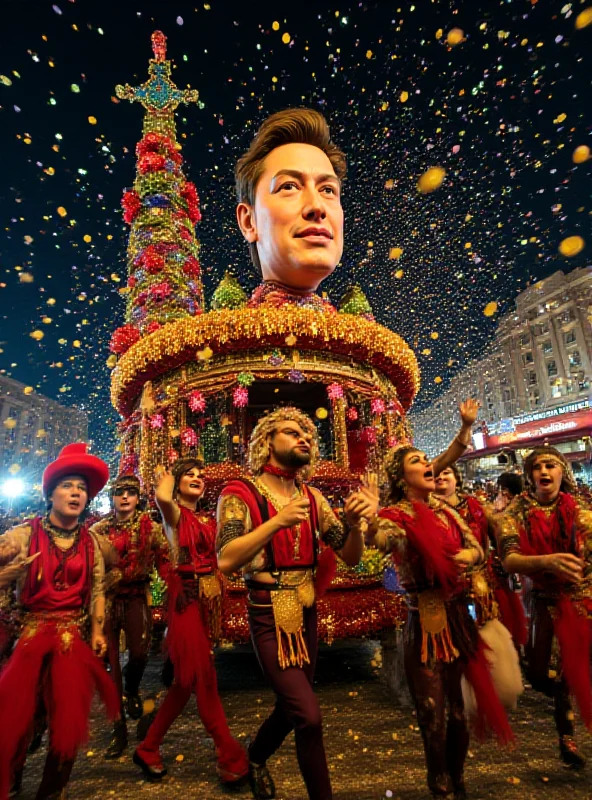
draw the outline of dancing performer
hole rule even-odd
[[[510,578],[504,569],[498,554],[494,515],[491,507],[470,494],[463,492],[462,476],[456,464],[442,470],[435,480],[435,494],[457,511],[468,526],[485,553],[485,558],[480,565],[472,569],[469,576],[470,596],[474,604],[479,627],[483,627],[486,623],[498,619],[510,633],[516,648],[524,646],[527,639],[527,624],[523,606],[519,596],[511,588],[509,582]],[[508,652],[507,656],[513,663],[517,660],[514,652]],[[488,631],[493,631],[494,626],[488,626]]]
[[[574,497],[575,485],[569,466],[557,448],[545,445],[532,450],[523,463],[527,490],[514,500],[505,512],[501,525],[500,555],[506,571],[529,576],[532,582],[529,638],[525,650],[527,664],[526,674],[534,689],[554,699],[554,714],[561,758],[566,764],[580,769],[585,763],[573,738],[574,728],[570,694],[575,695],[585,727],[592,728],[592,698],[590,671],[590,619],[592,615],[592,512],[578,499]],[[551,670],[554,636],[559,644],[560,664]]]
[[[295,730],[296,750],[300,768],[310,800],[330,800],[332,793],[324,748],[320,707],[312,686],[317,652],[317,616],[315,600],[315,571],[317,593],[326,589],[334,571],[333,550],[349,565],[357,565],[363,550],[363,521],[374,517],[378,507],[378,495],[365,487],[348,497],[344,509],[344,525],[338,520],[323,495],[302,482],[312,473],[319,454],[317,432],[312,420],[297,408],[279,408],[262,418],[252,432],[249,452],[252,480],[233,480],[222,490],[218,508],[218,566],[227,575],[241,568],[249,591],[249,622],[253,645],[263,671],[278,698],[273,712],[261,726],[249,749],[251,789],[255,798],[275,798],[275,787],[266,763],[291,731]],[[319,539],[329,546],[319,557]]]
[[[50,509],[45,517],[37,517],[9,531],[0,538],[0,587],[15,580],[17,599],[22,610],[22,632],[15,648],[0,676],[0,800],[7,798],[11,776],[19,781],[36,710],[41,699],[47,712],[50,733],[49,750],[37,799],[58,798],[68,781],[78,748],[86,741],[93,688],[97,688],[111,716],[116,718],[118,711],[117,692],[102,663],[108,645],[104,634],[105,604],[103,584],[104,564],[98,541],[80,519],[88,503],[104,486],[108,478],[108,468],[104,462],[88,453],[85,443],[66,445],[43,474],[42,487]],[[90,648],[85,640],[88,617],[91,621]]]
[[[467,570],[483,561],[483,550],[458,513],[444,502],[433,495],[436,476],[454,451],[450,449],[432,463],[416,447],[403,445],[390,452],[386,465],[389,484],[388,506],[379,511],[375,543],[381,551],[392,554],[402,584],[406,591],[409,611],[404,634],[404,664],[410,691],[414,701],[425,750],[428,787],[434,797],[443,797],[453,791],[456,799],[465,798],[464,764],[468,748],[469,736],[464,710],[461,679],[464,675],[476,696],[479,728],[491,727],[502,741],[513,738],[505,713],[495,693],[477,627],[469,612],[468,599],[465,591]],[[458,444],[465,444],[471,429],[463,425]],[[472,412],[476,418],[477,404],[471,403]]]
[[[156,566],[165,580],[168,561],[168,547],[160,524],[154,522],[148,512],[142,512],[138,506],[140,499],[140,481],[133,475],[121,475],[114,482],[110,490],[113,512],[90,528],[92,533],[109,541],[116,552],[118,559],[116,566],[107,571],[105,580],[107,605],[105,631],[108,641],[108,658],[112,674],[121,698],[121,718],[115,722],[112,739],[105,754],[106,759],[118,758],[127,746],[128,740],[123,700],[123,683],[119,654],[121,633],[124,633],[129,656],[124,672],[127,713],[130,718],[139,719],[143,713],[139,689],[148,659],[151,641],[151,614],[148,602],[150,576]]]
[[[170,544],[171,568],[168,581],[169,605],[167,650],[174,667],[175,679],[143,741],[136,749],[133,759],[151,781],[159,781],[167,772],[160,753],[160,747],[167,731],[183,710],[193,691],[196,696],[198,712],[206,730],[213,740],[216,748],[218,776],[224,784],[240,783],[249,771],[245,751],[231,735],[218,692],[212,645],[220,636],[221,614],[221,583],[216,571],[215,539],[216,527],[211,516],[197,509],[205,488],[202,462],[194,457],[176,460],[171,472],[161,467],[157,470],[156,501],[162,515],[166,534]]]

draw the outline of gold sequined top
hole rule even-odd
[[[574,523],[577,542],[576,547],[578,551],[573,553],[582,557],[585,563],[583,581],[577,585],[561,583],[549,572],[536,573],[531,576],[536,589],[550,598],[557,597],[561,590],[575,597],[592,598],[592,511],[582,498],[574,497],[575,507],[575,516]],[[521,541],[521,534],[528,536],[530,515],[536,511],[542,511],[547,519],[557,512],[558,497],[554,503],[544,505],[538,502],[535,496],[528,492],[524,492],[513,500],[504,512],[500,523],[499,552],[502,560],[512,553],[522,554]]]

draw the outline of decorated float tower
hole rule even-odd
[[[152,485],[156,464],[170,465],[178,457],[198,453],[206,463],[206,478],[213,503],[224,481],[247,474],[246,458],[250,433],[261,415],[279,405],[296,405],[316,420],[322,456],[313,481],[337,507],[367,472],[379,472],[387,449],[409,437],[406,413],[419,387],[419,371],[414,353],[400,336],[375,322],[371,308],[360,288],[353,286],[336,306],[314,294],[295,303],[261,302],[261,286],[250,300],[240,285],[240,276],[225,275],[206,308],[200,275],[199,246],[194,227],[201,217],[196,186],[184,174],[181,147],[176,137],[175,110],[180,103],[196,103],[199,94],[193,90],[180,91],[171,80],[171,62],[166,59],[166,38],[155,31],[148,81],[139,87],[116,86],[117,97],[139,102],[144,108],[143,136],[136,148],[137,159],[135,185],[123,195],[124,219],[130,226],[127,260],[129,273],[125,324],[113,332],[111,349],[118,359],[112,373],[112,402],[121,415],[121,471],[136,471],[147,488]],[[341,567],[328,594],[319,602],[320,634],[326,639],[376,634],[401,618],[401,598],[383,587],[383,566],[377,552],[368,549],[361,565],[352,571]],[[234,641],[248,640],[244,590],[238,578],[226,596],[225,635]]]

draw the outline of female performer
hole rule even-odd
[[[436,479],[435,494],[458,512],[464,521],[469,527],[486,555],[484,562],[470,573],[470,593],[475,606],[478,625],[482,627],[487,622],[498,618],[511,634],[516,648],[525,645],[527,638],[527,623],[522,603],[518,595],[510,588],[508,575],[505,571],[498,556],[494,517],[491,509],[475,497],[463,492],[462,477],[456,465],[452,465],[441,472]]]
[[[119,704],[116,688],[101,662],[108,647],[103,631],[105,604],[103,587],[104,563],[98,542],[80,519],[89,502],[103,487],[108,480],[108,467],[104,462],[86,452],[86,444],[78,443],[65,446],[57,459],[46,468],[42,478],[43,492],[48,501],[49,512],[9,531],[0,538],[0,587],[16,582],[17,599],[22,610],[22,634],[0,677],[0,800],[7,798],[11,778],[19,783],[38,702],[42,701],[47,712],[50,732],[49,750],[37,799],[58,798],[68,782],[78,748],[86,741],[93,688],[97,688],[112,718],[118,716]],[[91,647],[85,641],[88,616],[91,620]]]
[[[506,571],[529,576],[532,580],[529,639],[525,649],[527,664],[526,674],[534,689],[540,691],[553,698],[560,753],[563,762],[575,768],[581,768],[585,764],[573,738],[574,730],[570,694],[575,695],[583,720],[588,728],[592,729],[592,697],[589,656],[591,643],[590,622],[592,615],[592,512],[578,499],[574,498],[575,484],[569,466],[560,452],[553,447],[545,445],[534,449],[525,459],[524,468],[527,490],[515,499],[505,512],[501,525],[500,555]],[[550,669],[554,636],[558,642],[561,662],[554,671]]]
[[[167,642],[168,654],[174,666],[175,679],[144,740],[135,751],[133,759],[151,781],[159,781],[167,772],[160,754],[160,746],[169,728],[183,710],[193,691],[196,696],[198,711],[205,728],[214,741],[218,761],[217,771],[222,783],[231,784],[242,781],[248,775],[248,762],[245,751],[231,735],[218,692],[211,644],[220,637],[220,613],[221,585],[216,569],[215,539],[216,527],[212,517],[197,510],[205,488],[202,462],[194,457],[176,461],[171,472],[161,467],[157,470],[156,502],[161,512],[167,537],[169,541],[172,568],[169,573],[169,608]]]
[[[465,570],[483,561],[483,550],[457,512],[432,495],[435,488],[434,474],[445,465],[441,456],[432,465],[422,452],[410,445],[403,445],[393,450],[388,457],[386,467],[389,483],[388,506],[380,510],[375,543],[383,552],[392,553],[402,584],[406,590],[409,609],[404,638],[404,662],[409,688],[416,707],[418,723],[422,733],[427,765],[427,783],[433,797],[444,797],[453,790],[456,800],[467,797],[463,773],[469,738],[464,712],[461,678],[463,673],[475,693],[481,726],[489,725],[503,742],[513,738],[505,713],[495,693],[475,623],[468,610]],[[446,704],[450,709],[446,725]]]

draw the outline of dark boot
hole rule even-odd
[[[584,768],[586,762],[579,752],[575,741],[572,736],[564,735],[559,738],[559,745],[561,757],[564,763],[576,770]]]
[[[127,726],[124,718],[123,717],[114,723],[112,738],[106,751],[103,757],[107,760],[117,759],[123,754],[128,744]]]
[[[133,757],[133,762],[142,769],[143,773],[150,782],[158,782],[167,775],[167,768],[163,763],[158,752],[156,754],[152,753],[144,753],[140,754],[138,747],[134,752]],[[148,763],[148,758],[154,763]]]
[[[251,737],[248,737],[245,743],[249,760],[249,765],[248,780],[253,796],[256,800],[273,800],[275,797],[275,784],[266,764],[259,765],[251,761],[249,753],[251,742]]]

